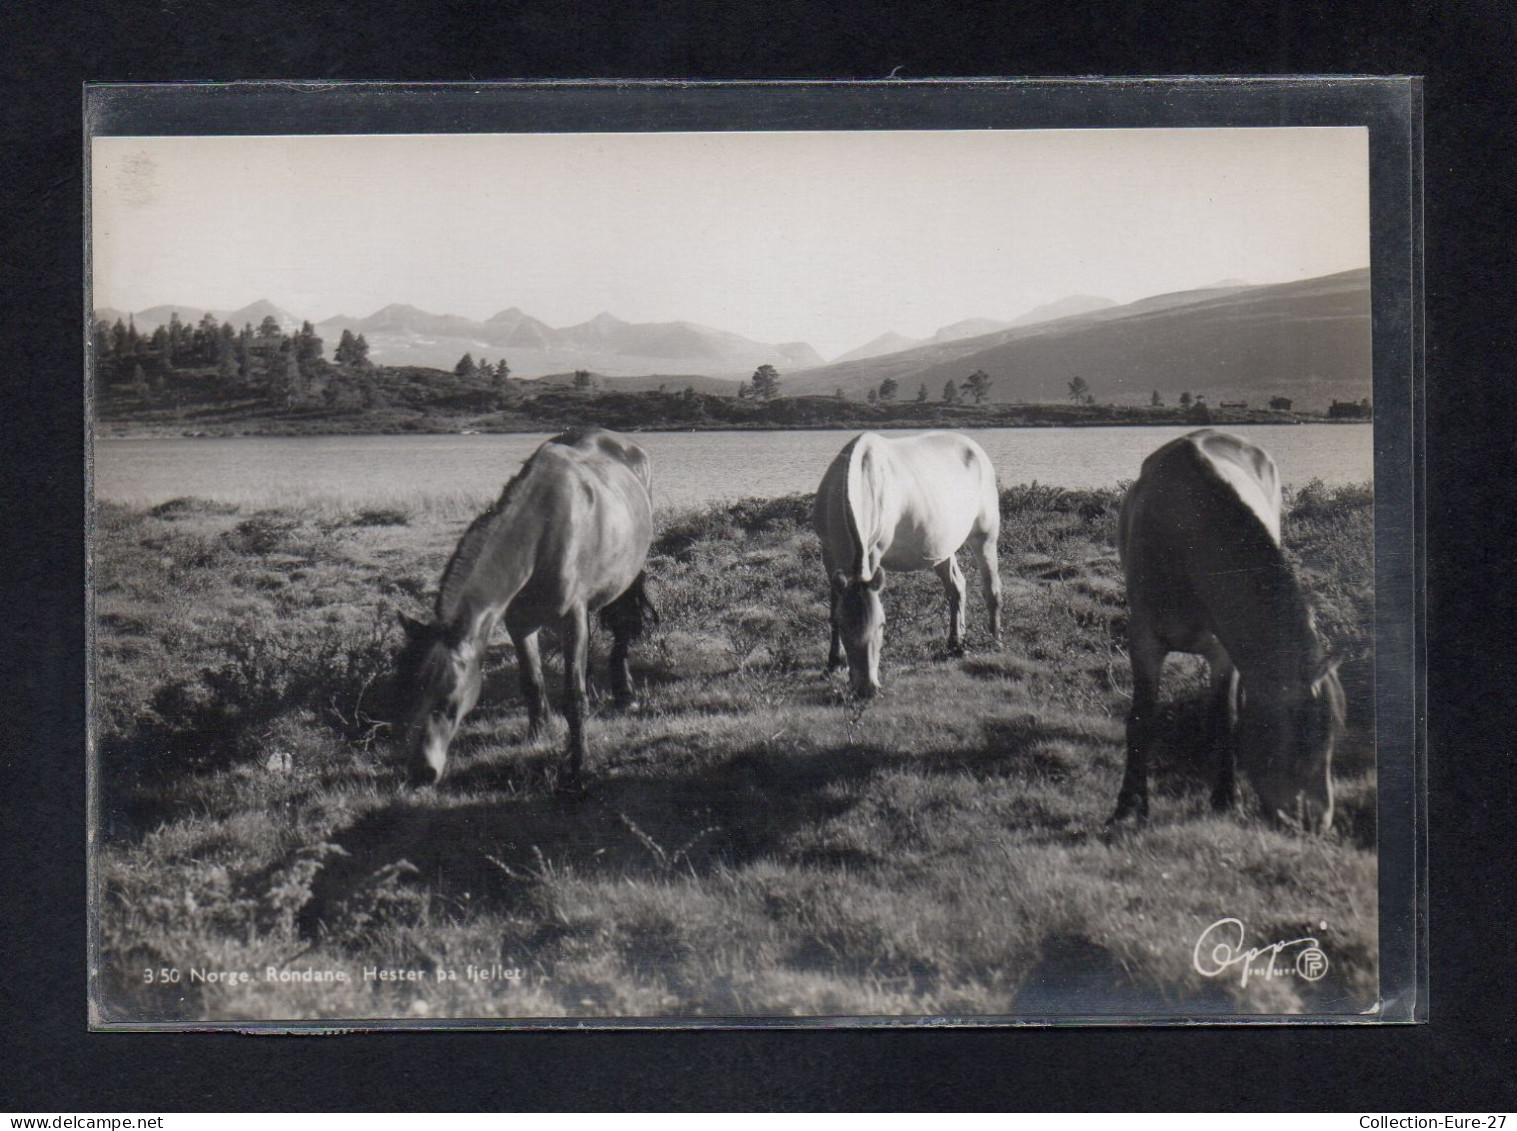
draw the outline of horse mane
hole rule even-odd
[[[473,520],[458,543],[442,574],[435,606],[436,619],[441,622],[451,619],[462,588],[470,576],[486,545],[492,538],[516,490],[533,464],[530,458],[515,476],[510,480],[497,500]]]
[[[854,579],[861,580],[865,563],[863,540],[858,526],[854,506],[854,485],[858,445],[863,438],[863,434],[848,442],[844,450],[847,457],[844,479],[844,506],[845,522],[853,551],[853,564],[851,574]]]
[[[419,690],[432,681],[443,658],[436,645],[445,639],[446,626],[435,624],[419,625],[407,631],[404,643],[396,659],[393,678],[384,701],[388,704],[385,715],[393,725],[406,722],[406,714]]]
[[[1249,571],[1256,593],[1263,604],[1266,623],[1277,625],[1288,638],[1281,641],[1281,651],[1293,655],[1304,682],[1311,683],[1326,652],[1325,644],[1315,623],[1313,607],[1281,544],[1277,542],[1259,515],[1239,499],[1234,488],[1198,451],[1195,455],[1203,473],[1199,479],[1213,494],[1227,499],[1229,507],[1242,514],[1242,528],[1233,535],[1249,556],[1265,563],[1263,568]]]

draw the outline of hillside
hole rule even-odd
[[[1108,308],[1117,305],[1108,299],[1085,295],[1072,295],[1036,307],[1008,321],[985,318],[970,318],[941,327],[927,339],[913,339],[891,330],[834,359],[832,364],[868,359],[927,345],[949,343],[982,336],[1003,330],[1027,326]]]
[[[1155,389],[1171,405],[1183,390],[1204,395],[1210,404],[1244,400],[1258,406],[1274,396],[1291,397],[1301,407],[1324,408],[1332,399],[1359,400],[1371,393],[1368,271],[1363,269],[1298,282],[1261,286],[1225,286],[1158,296],[1060,319],[949,342],[934,343],[893,354],[828,365],[793,376],[786,388],[791,393],[829,393],[840,388],[849,397],[860,397],[888,377],[909,391],[924,382],[934,399],[948,380],[959,381],[978,368],[992,377],[990,400],[1005,403],[1065,400],[1071,379],[1082,376],[1099,403],[1144,404]]]

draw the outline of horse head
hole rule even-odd
[[[426,785],[441,780],[446,767],[448,748],[462,720],[477,701],[481,684],[480,648],[462,627],[443,623],[425,623],[400,615],[407,638],[397,662],[395,731],[413,781]]]
[[[842,570],[836,571],[832,580],[839,632],[848,661],[851,690],[858,698],[869,699],[880,690],[879,669],[886,619],[880,595],[884,585],[884,569],[877,569],[872,577],[852,576]]]
[[[1326,833],[1331,827],[1334,811],[1331,765],[1334,747],[1344,728],[1345,697],[1337,671],[1338,660],[1323,661],[1311,677],[1273,697],[1251,695],[1245,686],[1239,726],[1240,758],[1266,814],[1286,824],[1314,833]]]

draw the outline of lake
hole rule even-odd
[[[95,442],[95,492],[100,500],[150,506],[176,497],[195,496],[253,506],[337,498],[356,506],[424,493],[494,496],[547,434],[101,439]],[[655,499],[659,507],[680,507],[748,496],[771,496],[814,491],[830,460],[855,432],[844,430],[800,431],[646,432],[635,436],[653,460]],[[1072,488],[1104,487],[1135,478],[1144,457],[1169,439],[1191,430],[1186,427],[1088,427],[967,430],[989,453],[1004,486],[1034,481]],[[1272,453],[1288,486],[1319,478],[1330,485],[1371,481],[1373,474],[1372,425],[1318,425],[1229,428]]]

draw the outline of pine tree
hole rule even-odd
[[[477,372],[477,367],[470,353],[466,352],[455,366],[453,371],[455,376],[463,378],[473,377]]]
[[[945,384],[942,395],[943,402],[950,405],[957,404],[959,400],[958,387],[954,381],[950,379]]]
[[[1086,402],[1086,398],[1089,394],[1089,386],[1082,376],[1076,376],[1068,382],[1068,393],[1071,400],[1078,405]]]
[[[316,335],[314,327],[309,321],[304,321],[295,339],[295,347],[298,362],[307,364],[321,359],[323,351],[323,340]]]
[[[885,378],[879,386],[878,399],[884,402],[893,402],[899,390],[899,384],[894,378]]]
[[[92,332],[92,359],[98,379],[104,383],[106,366],[111,359],[111,334],[109,325],[103,321],[95,321]]]
[[[991,383],[991,379],[983,369],[974,371],[966,380],[963,386],[964,390],[970,394],[976,405],[982,404],[988,394]]]
[[[1154,390],[1151,395],[1150,407],[1163,407],[1163,403],[1160,394],[1157,390]]]
[[[165,367],[172,369],[176,356],[191,352],[187,347],[190,345],[189,334],[176,312],[171,312],[165,339],[167,344],[166,351],[160,355]]]
[[[921,383],[916,399],[916,403],[925,403],[928,399],[928,391],[925,383]]]
[[[753,392],[758,398],[766,400],[776,397],[779,392],[780,377],[774,366],[766,363],[758,367],[752,376]]]
[[[271,360],[270,364],[268,385],[270,398],[281,407],[287,408],[292,406],[299,391],[300,378],[297,360],[290,340],[286,338]]]
[[[198,361],[204,364],[214,364],[220,361],[220,324],[213,313],[206,312],[196,326],[192,334],[193,352]]]
[[[237,356],[239,383],[245,387],[252,385],[252,331],[250,325],[245,325],[244,329],[237,335]]]

